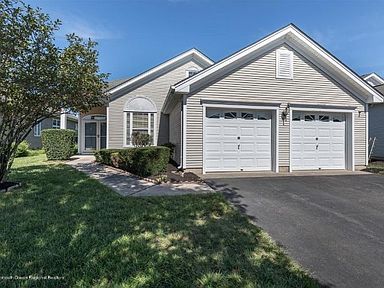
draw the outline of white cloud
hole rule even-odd
[[[82,18],[76,15],[72,14],[70,15],[61,15],[62,24],[61,28],[59,32],[59,37],[63,37],[67,34],[74,33],[79,36],[85,38],[90,38],[94,40],[117,39],[122,37],[121,33],[112,29],[105,24],[101,23],[93,23],[86,21]]]

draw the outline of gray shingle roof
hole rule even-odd
[[[378,85],[374,87],[374,88],[380,92],[380,93],[384,95],[384,84],[380,84],[382,85]]]
[[[107,90],[110,90],[127,81],[133,78],[131,77],[127,77],[127,78],[112,80],[108,82],[108,86]]]

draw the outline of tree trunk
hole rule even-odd
[[[5,182],[7,178],[8,170],[9,167],[10,169],[10,165],[9,162],[10,158],[7,154],[9,153],[1,155],[0,160],[0,183]]]

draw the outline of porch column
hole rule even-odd
[[[67,129],[67,114],[62,112],[60,116],[60,129]]]
[[[78,145],[78,154],[81,154],[82,152],[81,148],[82,146],[82,124],[81,117],[82,119],[82,114],[80,111],[78,114],[78,129],[77,133],[78,139],[77,143]]]

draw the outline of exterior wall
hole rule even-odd
[[[181,156],[181,124],[182,121],[181,116],[181,111],[182,107],[181,102],[180,100],[175,106],[169,115],[169,142],[175,144],[175,149],[173,158],[176,162],[176,163],[180,164]]]
[[[376,138],[375,143],[372,152],[372,158],[383,159],[384,159],[384,125],[383,127],[384,119],[384,104],[377,104],[369,107],[369,136],[372,140],[375,136]]]
[[[109,123],[108,127],[109,131],[109,148],[119,148],[123,147],[124,131],[124,105],[131,99],[138,96],[143,96],[151,99],[155,104],[157,108],[157,144],[169,142],[169,137],[168,133],[169,129],[168,124],[168,116],[161,113],[162,108],[170,86],[185,78],[186,78],[186,70],[192,66],[201,67],[193,61],[190,61],[186,63],[133,90],[109,103]]]
[[[355,165],[365,165],[366,149],[365,106],[349,92],[309,61],[290,47],[286,45],[282,48],[294,51],[294,79],[276,79],[275,49],[225,75],[187,97],[186,158],[186,168],[202,168],[203,127],[202,123],[203,115],[203,109],[201,103],[201,98],[249,101],[258,102],[280,102],[280,115],[289,103],[301,104],[351,106],[357,107],[354,117],[355,123]],[[279,116],[279,166],[284,169],[289,166],[289,147],[290,137],[289,132],[290,118],[283,122]],[[359,116],[358,111],[363,111]]]
[[[41,136],[34,136],[34,132],[33,127],[31,131],[28,135],[26,139],[26,140],[29,144],[30,148],[37,149],[41,148],[42,147]],[[52,127],[52,119],[61,119],[58,117],[56,118],[51,118],[45,119],[41,122],[42,130],[47,129],[51,129]],[[70,129],[75,130],[75,123],[77,123],[77,120],[67,119],[67,129]]]
[[[29,143],[30,148],[37,149],[41,148],[42,147],[41,136],[34,136],[34,132],[33,127],[31,131],[25,140]],[[52,118],[47,118],[49,119],[45,119],[41,122],[41,126],[42,130],[47,129],[51,129],[52,127]]]

